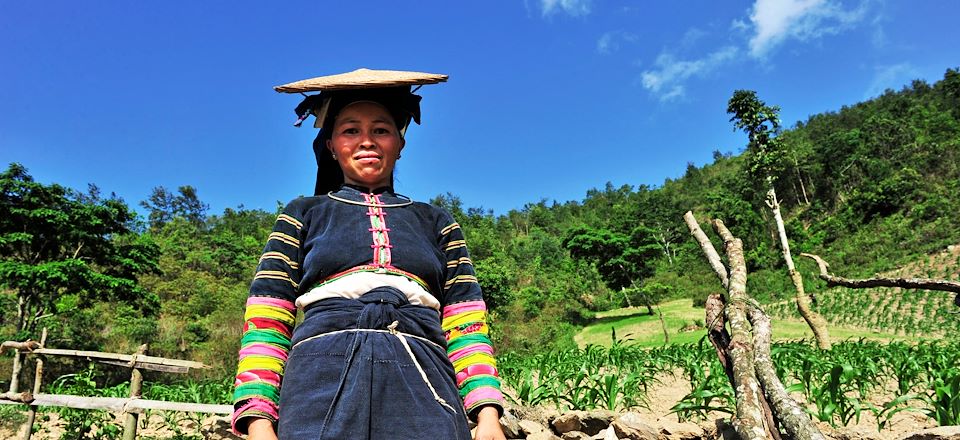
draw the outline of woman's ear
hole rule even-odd
[[[325,142],[326,148],[330,153],[332,157],[336,157],[334,150],[333,151],[332,140],[328,138]]]

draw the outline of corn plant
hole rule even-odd
[[[113,416],[106,411],[92,410],[84,410],[62,407],[57,410],[61,418],[65,422],[64,431],[60,438],[64,440],[83,439],[109,440],[118,439],[122,433],[122,426],[114,422]],[[103,390],[97,389],[95,366],[91,363],[87,369],[80,373],[64,375],[59,377],[50,385],[50,389],[53,394],[62,394],[86,396],[95,396],[102,395]]]
[[[709,412],[715,411],[732,414],[735,407],[735,398],[733,390],[719,362],[713,362],[709,371],[699,383],[695,384],[694,389],[671,408],[671,413],[676,413],[680,421],[686,421],[691,419],[704,420]]]
[[[934,377],[932,390],[926,395],[924,399],[929,406],[924,412],[941,426],[954,425],[960,425],[960,370],[956,369],[949,369]]]

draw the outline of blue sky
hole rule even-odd
[[[538,200],[582,200],[587,190],[607,184],[658,185],[682,174],[688,163],[710,163],[713,150],[740,152],[746,139],[729,124],[725,103],[735,89],[753,89],[769,104],[780,105],[786,125],[902,87],[913,79],[939,80],[946,69],[960,66],[960,3],[953,1],[834,0],[666,1],[537,0],[476,2],[254,2],[250,1],[72,2],[0,2],[0,163],[22,162],[38,180],[84,189],[91,182],[135,205],[156,186],[193,185],[214,214],[238,205],[273,210],[278,203],[312,192],[315,167],[310,145],[316,131],[292,126],[298,95],[277,94],[272,86],[306,78],[349,71],[361,67],[446,73],[450,82],[423,88],[423,125],[411,127],[397,173],[396,190],[422,201],[447,191],[460,196],[466,206],[493,209],[497,215]]]

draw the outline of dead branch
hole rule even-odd
[[[34,400],[33,394],[29,392],[26,391],[22,392],[8,392],[0,393],[0,399],[29,404]]]
[[[790,397],[778,376],[771,357],[771,348],[772,330],[769,317],[759,307],[751,306],[749,310],[749,319],[753,325],[756,372],[766,397],[778,421],[790,438],[797,440],[826,440],[822,433],[815,427],[803,408]]]
[[[15,341],[4,341],[0,346],[0,351],[4,351],[7,349],[13,349],[21,351],[32,351],[42,347],[37,341],[28,340],[23,342]]]
[[[719,360],[725,371],[731,383],[733,383],[733,376],[732,369],[726,350],[730,343],[730,336],[726,329],[726,321],[723,314],[725,303],[722,295],[718,293],[709,294],[705,304],[706,314],[706,325],[708,334],[708,338],[716,350]]]
[[[854,288],[887,287],[898,287],[902,288],[944,291],[960,294],[960,282],[922,278],[894,278],[878,277],[866,279],[849,279],[831,275],[828,270],[829,264],[820,257],[814,254],[806,253],[801,253],[801,255],[815,260],[819,267],[820,273],[819,277],[825,281],[829,287],[840,286]]]
[[[726,289],[728,286],[728,275],[719,255],[707,236],[702,230],[693,215],[691,211],[687,211],[683,217],[692,234],[699,244],[705,255],[711,267],[720,279],[722,286]]]
[[[702,231],[692,214],[688,212],[683,216],[692,234],[696,237],[715,272],[728,291],[726,306],[722,296],[717,294],[708,296],[706,320],[709,338],[713,344],[735,390],[737,401],[737,417],[735,425],[741,438],[779,438],[780,434],[775,425],[780,424],[790,437],[799,440],[825,440],[823,434],[814,426],[800,406],[790,398],[776,374],[770,354],[771,329],[769,319],[746,293],[746,268],[743,256],[742,242],[731,234],[719,219],[712,222],[714,228],[724,241],[729,267],[729,278],[725,278],[728,271],[722,264],[711,242]],[[724,328],[724,315],[721,311],[725,311],[726,320],[730,323],[730,335]]]
[[[724,239],[725,250],[730,267],[730,277],[728,283],[728,304],[726,308],[726,317],[730,325],[731,341],[729,348],[733,373],[737,406],[735,427],[743,440],[771,438],[770,427],[765,423],[760,386],[756,378],[752,342],[752,330],[746,315],[747,300],[746,291],[746,271],[741,241],[733,237],[721,221],[715,219],[712,223],[716,232]]]

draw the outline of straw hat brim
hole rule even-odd
[[[444,82],[448,79],[448,75],[408,71],[374,70],[362,68],[351,72],[308,79],[273,87],[277,92],[286,93],[299,93],[313,91],[324,91],[414,85],[434,84]]]

